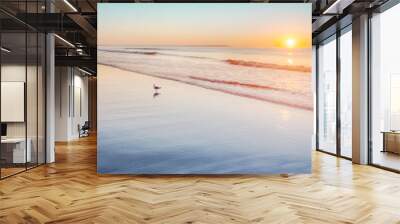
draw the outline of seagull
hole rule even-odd
[[[162,88],[159,86],[155,86],[157,85],[153,84],[153,87],[156,92],[158,90]]]

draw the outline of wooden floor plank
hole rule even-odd
[[[159,223],[375,223],[400,223],[400,175],[368,166],[355,165],[348,161],[318,152],[313,152],[313,173],[300,175],[281,175],[259,176],[255,175],[181,176],[141,176],[119,175],[97,175],[96,170],[96,140],[93,136],[76,141],[56,144],[56,163],[43,166],[0,181],[0,223]]]

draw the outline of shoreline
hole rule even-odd
[[[133,71],[129,69],[123,68],[116,65],[109,64],[102,62],[98,62],[98,64],[103,66],[107,66],[125,71],[137,73],[148,76],[162,79],[167,80],[174,81],[194,86],[202,88],[220,92],[228,94],[252,99],[267,102],[299,109],[312,112],[314,107],[310,107],[286,102],[282,102],[277,100],[272,99],[268,99],[261,97],[255,96],[248,94],[242,93],[238,93],[233,91],[225,90],[220,89],[202,85],[197,85],[190,82],[180,80],[169,77],[165,77],[156,75],[143,73],[144,72]]]

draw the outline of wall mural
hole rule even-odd
[[[98,172],[110,174],[258,174],[281,173],[308,173],[311,169],[311,142],[313,130],[313,108],[311,62],[311,4],[267,4],[261,3],[245,4],[122,4],[100,3],[98,9]]]

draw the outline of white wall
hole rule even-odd
[[[69,86],[71,82],[70,79],[70,69],[67,67],[56,67],[55,70],[55,141],[67,141],[69,138],[69,125],[68,120],[69,114]]]
[[[78,125],[82,125],[86,122],[84,121],[88,121],[88,80],[87,76],[82,76],[82,72],[77,74],[75,69],[74,74],[75,72],[74,77],[73,84],[74,88],[72,88],[74,96],[70,96],[72,97],[70,98],[74,100],[74,102],[71,101],[71,106],[74,105],[71,109],[72,114],[71,115],[71,134],[72,138],[79,138]]]
[[[79,138],[78,125],[83,125],[88,119],[88,78],[81,72],[75,68],[69,67],[56,67],[55,98],[55,121],[56,125],[55,129],[55,141],[67,141]]]

